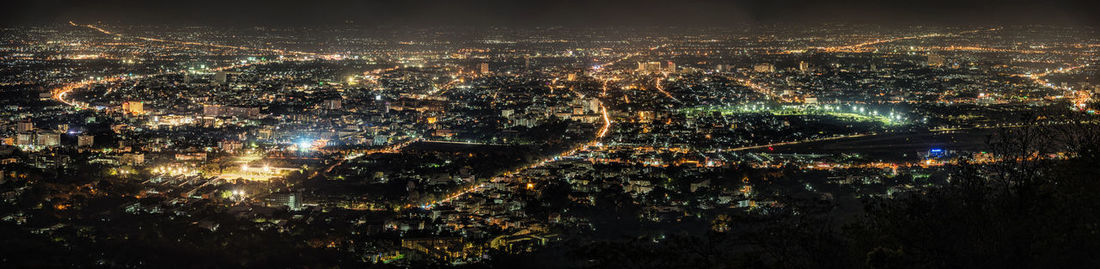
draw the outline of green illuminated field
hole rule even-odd
[[[863,122],[877,122],[886,125],[901,125],[908,124],[907,118],[895,112],[881,113],[858,106],[853,106],[839,105],[835,106],[829,105],[777,105],[773,106],[765,105],[739,105],[737,106],[709,106],[686,108],[681,110],[681,112],[689,115],[700,114],[708,114],[717,112],[723,115],[746,114],[752,114],[756,113],[776,115],[777,116],[796,116],[809,115],[830,116],[843,120]]]

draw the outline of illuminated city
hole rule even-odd
[[[1090,253],[1100,248],[1100,99],[1100,6],[1086,1],[1020,1],[1004,4],[981,0],[935,1],[924,8],[872,1],[790,1],[789,7],[767,1],[629,2],[496,1],[399,3],[376,1],[147,3],[127,0],[92,4],[72,0],[57,8],[35,3],[18,4],[0,27],[0,108],[0,225],[4,234],[0,262],[15,268],[162,268],[167,267],[350,268],[1098,268],[1100,260]],[[974,16],[975,6],[999,5]]]

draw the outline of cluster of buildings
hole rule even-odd
[[[1025,43],[1000,35],[1005,29],[928,34],[929,27],[887,33],[853,27],[812,34],[776,26],[760,34],[720,31],[695,34],[630,35],[617,38],[613,29],[554,31],[512,29],[511,34],[474,37],[426,29],[400,41],[389,35],[294,40],[264,29],[244,31],[210,28],[119,27],[125,37],[68,25],[15,29],[14,41],[0,47],[0,61],[19,71],[0,77],[7,99],[0,102],[0,182],[79,184],[39,198],[46,214],[76,214],[89,205],[71,197],[116,197],[124,203],[106,212],[193,225],[211,236],[251,229],[295,238],[302,247],[331,250],[374,263],[474,263],[491,259],[491,253],[526,253],[569,239],[587,240],[601,235],[649,233],[616,224],[637,222],[639,227],[697,227],[729,215],[766,216],[797,209],[796,201],[837,202],[867,197],[888,197],[944,182],[949,167],[965,162],[987,163],[998,160],[972,141],[987,129],[1019,126],[1017,114],[1041,113],[1039,124],[1055,125],[1082,114],[1095,113],[1092,98],[1100,89],[1087,72],[1095,72],[1098,49],[1066,37],[1079,35],[1068,28],[1050,32],[1057,37]],[[36,210],[0,215],[0,221],[33,226]],[[79,224],[62,222],[26,229],[45,235],[69,236],[58,229]],[[4,203],[29,194],[15,187],[0,190]],[[82,173],[94,176],[63,181],[56,178]],[[332,33],[349,33],[349,29],[325,29]],[[217,215],[248,221],[228,222]]]

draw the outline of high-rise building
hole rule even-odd
[[[223,151],[233,153],[240,151],[243,147],[243,143],[239,141],[231,140],[224,140],[219,142],[219,146]]]
[[[123,110],[128,113],[133,114],[142,114],[144,113],[143,106],[143,102],[141,101],[129,101],[123,103]]]
[[[799,70],[802,72],[806,72],[810,71],[810,65],[809,63],[804,61],[800,61],[799,66]]]
[[[649,72],[660,72],[661,70],[661,63],[656,61],[651,61],[646,64],[646,71]]]
[[[666,70],[667,68],[667,72],[674,73],[676,72],[676,64],[673,62],[668,60]]]
[[[287,209],[294,211],[301,210],[301,192],[292,192],[288,193],[278,193],[271,195],[271,200],[267,200],[272,203],[267,205],[277,206],[279,205],[286,206]]]
[[[489,74],[490,70],[489,68],[489,64],[485,62],[483,62],[479,64],[479,68],[478,69],[481,74]]]
[[[223,71],[220,71],[216,72],[214,77],[214,81],[213,81],[215,85],[226,85],[227,83],[227,72]]]
[[[15,144],[19,146],[30,146],[34,145],[34,134],[32,133],[19,133],[16,137]]]
[[[78,138],[78,147],[92,147],[94,144],[94,136],[90,135],[79,135]]]
[[[639,122],[644,123],[648,123],[652,122],[656,114],[652,111],[639,111],[637,112],[638,120]]]
[[[37,145],[45,147],[54,147],[60,145],[60,134],[56,133],[45,133],[43,134],[38,134],[37,139]]]
[[[754,70],[757,72],[775,72],[775,66],[769,63],[762,63],[754,66]]]
[[[599,99],[595,98],[589,98],[583,102],[584,109],[588,112],[593,114],[598,113],[599,113],[600,109],[600,103]]]
[[[291,210],[300,210],[302,206],[302,200],[301,193],[295,192],[297,193],[292,193],[288,195],[286,203],[286,206]]]
[[[229,117],[250,118],[254,118],[260,116],[260,111],[258,107],[239,107],[215,105],[203,105],[203,115],[215,117]]]
[[[122,156],[119,160],[121,163],[131,165],[143,164],[144,162],[144,154],[142,153],[126,153],[122,155]]]
[[[342,103],[340,99],[329,99],[331,100],[326,100],[324,101],[324,105],[325,109],[332,110],[338,110],[342,109]]]
[[[657,72],[661,72],[661,63],[656,61],[653,61],[649,62],[639,62],[638,64],[638,68],[637,72],[646,73]]]
[[[389,140],[389,136],[381,135],[377,135],[373,137],[372,141],[372,145],[378,146],[380,145],[384,145],[388,144]]]
[[[29,121],[21,121],[17,123],[17,132],[21,133],[34,131],[34,126],[33,122]]]

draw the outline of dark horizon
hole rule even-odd
[[[1048,1],[1030,0],[999,1],[985,0],[944,0],[901,2],[861,0],[833,1],[797,0],[762,1],[750,0],[718,1],[713,0],[691,1],[602,1],[595,3],[584,1],[510,1],[493,0],[477,1],[354,1],[346,0],[307,2],[278,0],[274,1],[212,1],[162,2],[127,0],[103,1],[47,0],[12,3],[2,13],[4,18],[0,25],[16,25],[62,23],[69,20],[125,24],[165,24],[247,26],[258,25],[301,26],[316,26],[345,24],[368,25],[449,26],[727,26],[733,25],[849,23],[895,25],[917,24],[936,25],[1039,24],[1090,26],[1100,25],[1100,17],[1093,11],[1100,10],[1100,4],[1095,1],[1073,0]]]

